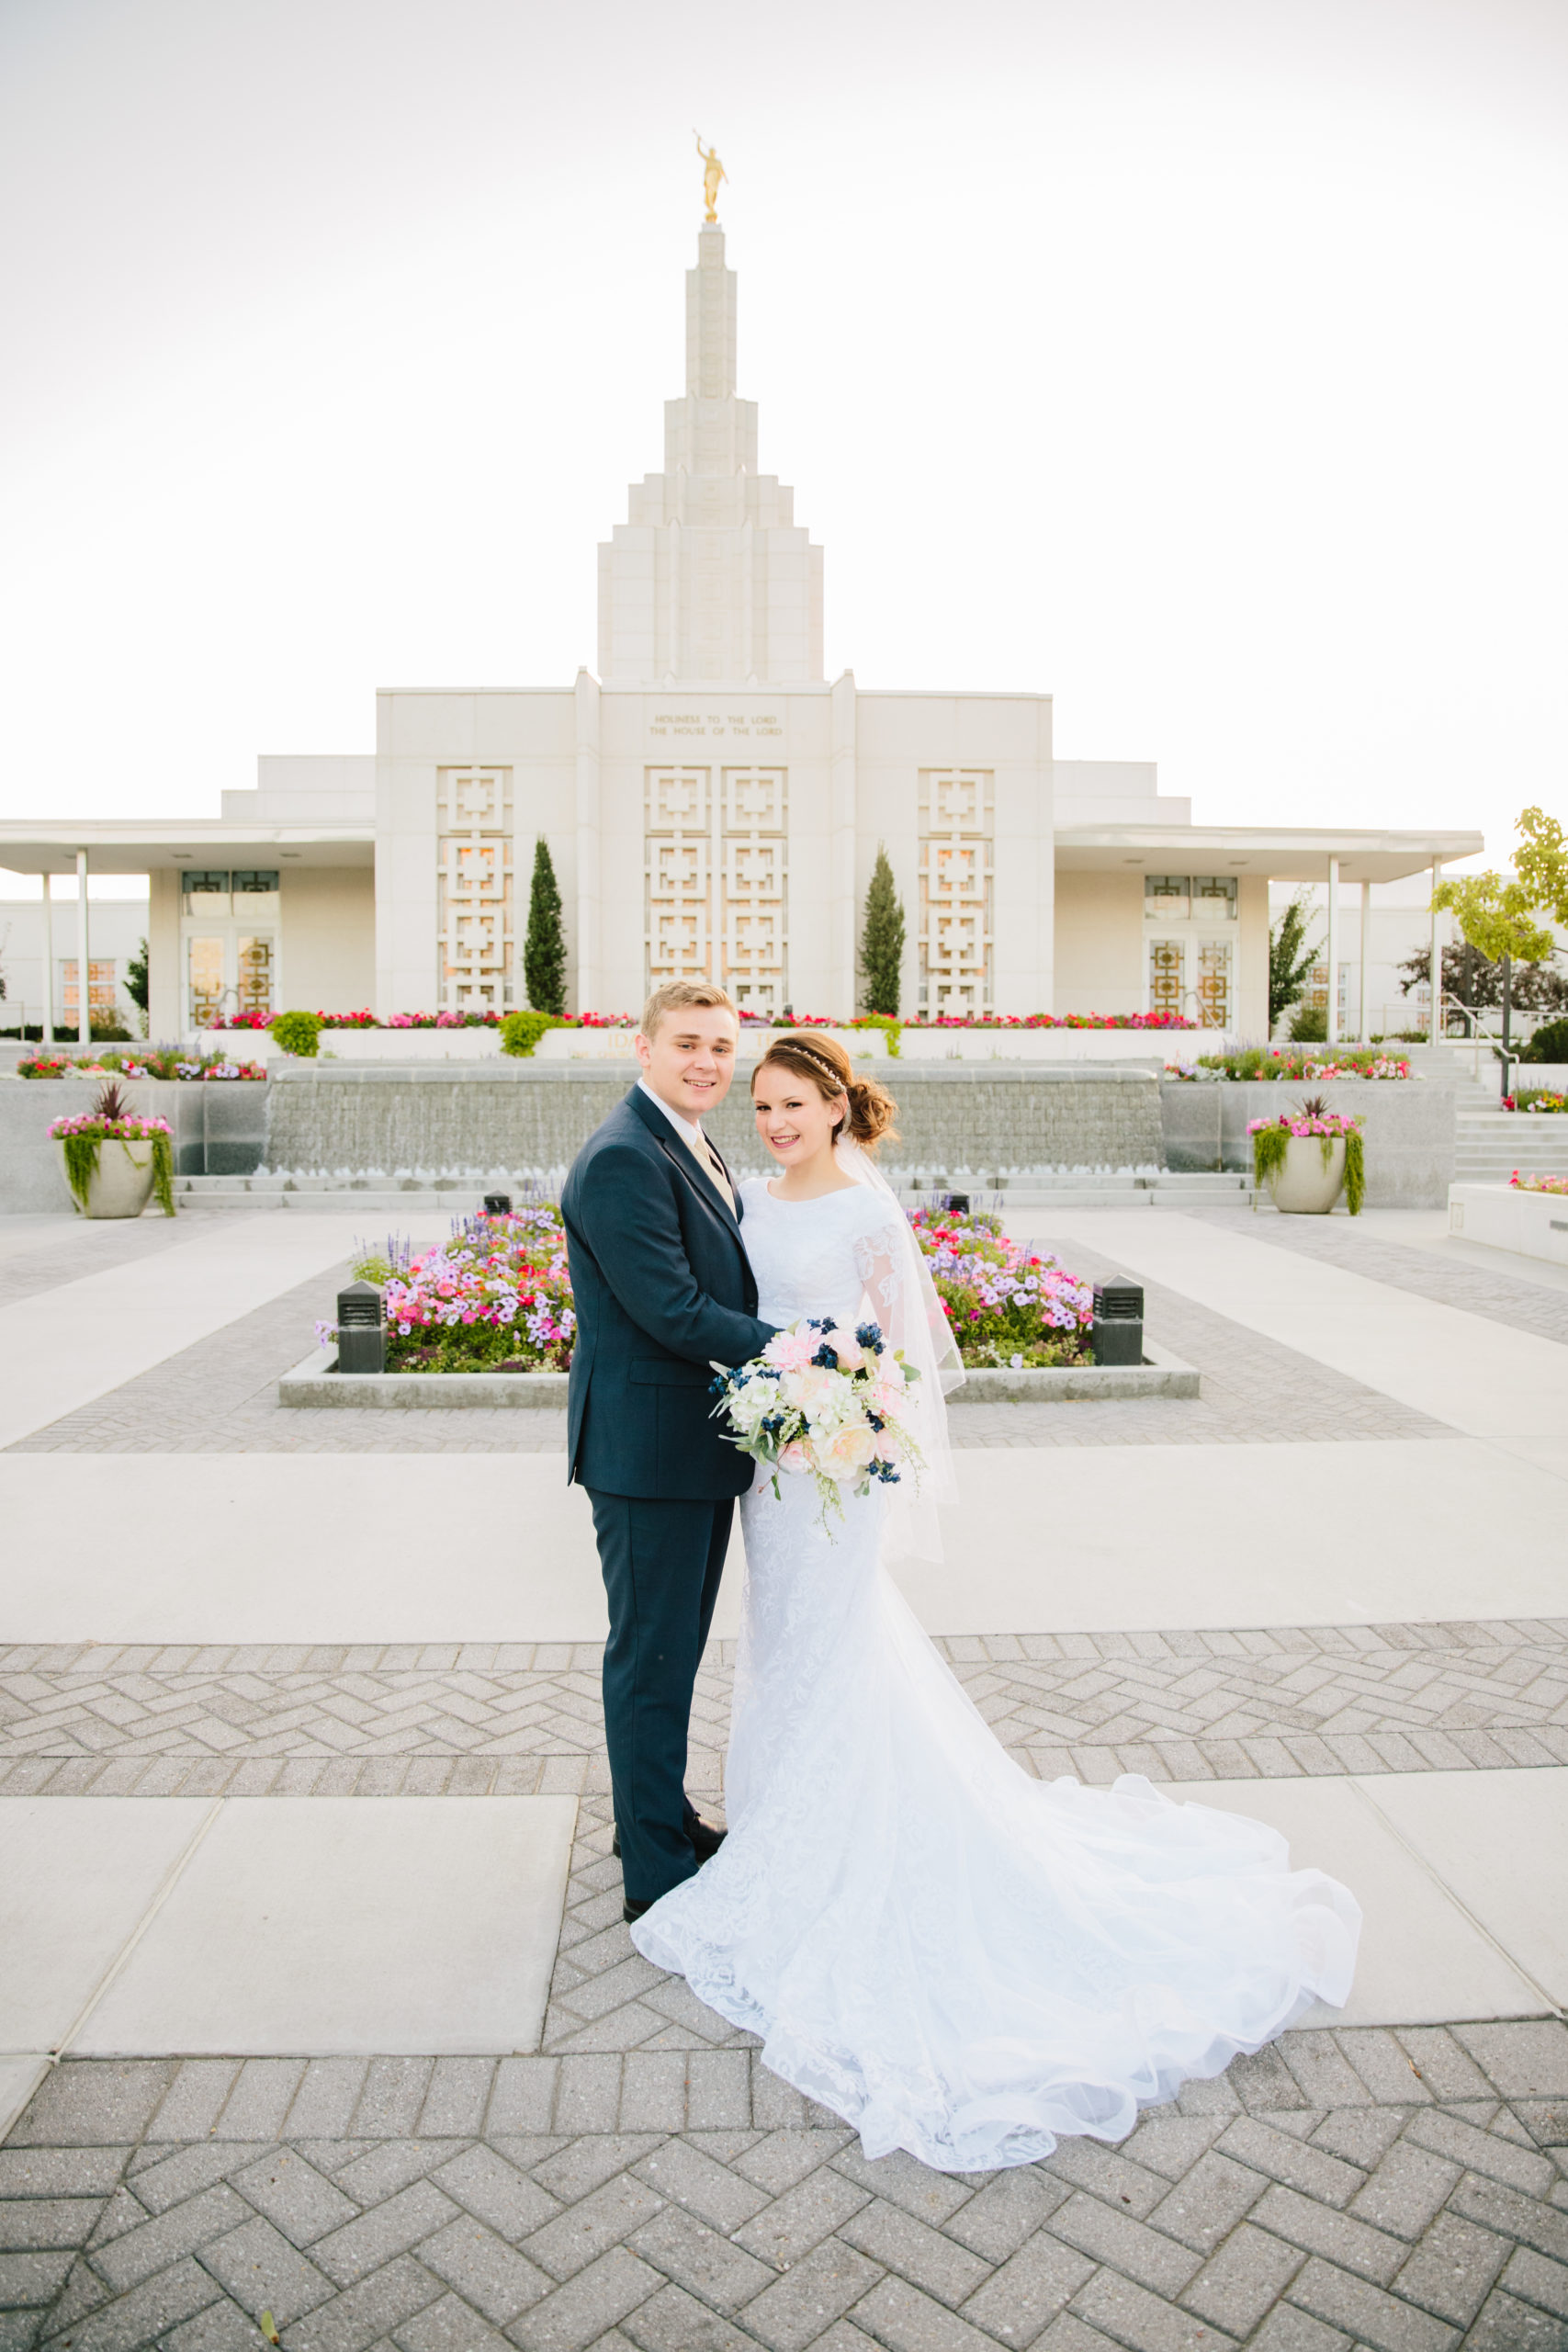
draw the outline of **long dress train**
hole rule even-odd
[[[857,2127],[869,2156],[902,2147],[934,2168],[971,2172],[1047,2156],[1062,2133],[1122,2139],[1143,2107],[1264,2045],[1318,2000],[1340,2007],[1350,1989],[1360,1912],[1349,1892],[1318,1871],[1290,1871],[1286,1842],[1268,1826],[1195,1804],[1174,1804],[1141,1776],[1124,1775],[1109,1790],[1032,1780],[1005,1752],[919,1624],[878,1557],[884,1492],[855,1499],[825,1529],[812,1483],[786,1476],[742,1502],[747,1568],[726,1788],[729,1836],[716,1856],[633,1926],[634,1943],[732,2023],[758,2034],[770,2069]],[[762,1318],[784,1324],[809,1312],[858,1322],[865,1299],[897,1336],[899,1259],[886,1199],[856,1188],[802,1204],[777,1202],[761,1182],[747,1185],[743,1233],[758,1278]]]

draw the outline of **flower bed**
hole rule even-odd
[[[908,1213],[918,1244],[926,1257],[965,1365],[1021,1370],[1089,1363],[1093,1287],[1064,1270],[1054,1258],[1038,1256],[1005,1234],[999,1218],[987,1214],[923,1208]]]
[[[576,1321],[560,1211],[550,1202],[459,1221],[449,1242],[415,1257],[394,1238],[381,1250],[362,1250],[352,1262],[354,1274],[385,1288],[388,1369],[389,1373],[565,1372],[570,1366]],[[1007,1237],[996,1216],[922,1208],[908,1214],[917,1241],[929,1261],[965,1365],[1026,1370],[1089,1363],[1093,1287]],[[315,1327],[321,1345],[332,1342],[335,1327],[323,1320]]]
[[[17,1063],[16,1075],[24,1079],[56,1079],[68,1078],[184,1080],[265,1080],[268,1074],[264,1065],[250,1060],[239,1061],[217,1053],[203,1055],[168,1048],[152,1048],[78,1057],[39,1054]]]
[[[1523,1192],[1568,1195],[1568,1175],[1554,1175],[1536,1173],[1523,1175],[1516,1170],[1510,1177],[1510,1188]]]
[[[1533,1114],[1568,1114],[1568,1093],[1547,1090],[1529,1091],[1521,1090],[1517,1093],[1504,1097],[1501,1107],[1506,1111]]]
[[[1203,1055],[1194,1063],[1168,1065],[1167,1077],[1195,1082],[1282,1080],[1296,1082],[1351,1078],[1390,1081],[1413,1080],[1414,1074],[1409,1060],[1365,1049],[1334,1051],[1295,1047],[1249,1047],[1228,1053]]]
[[[919,1014],[906,1017],[864,1013],[847,1018],[807,1013],[770,1014],[741,1007],[738,1014],[742,1027],[784,1029],[880,1027],[888,1030],[1087,1030],[1190,1031],[1202,1025],[1184,1015],[1166,1012],[1123,1014],[1007,1015],[988,1012],[972,1016]],[[501,1028],[508,1014],[497,1010],[399,1012],[383,1019],[364,1009],[337,1014],[318,1011],[312,1016],[321,1030]],[[636,1029],[640,1016],[630,1012],[607,1013],[587,1011],[551,1019],[557,1027],[595,1029]],[[244,1012],[219,1018],[208,1024],[211,1030],[269,1031],[282,1013]]]
[[[569,1369],[576,1321],[560,1214],[553,1204],[539,1204],[500,1215],[462,1219],[448,1243],[416,1257],[392,1240],[384,1253],[362,1252],[353,1264],[355,1277],[378,1283],[386,1291],[388,1372],[561,1372]],[[316,1329],[322,1345],[333,1338],[333,1327],[322,1322]]]

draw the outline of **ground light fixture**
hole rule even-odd
[[[338,1372],[348,1374],[380,1374],[386,1371],[386,1333],[384,1293],[378,1285],[363,1280],[355,1282],[337,1295]]]
[[[1117,1277],[1093,1285],[1092,1355],[1097,1366],[1140,1365],[1144,1359],[1144,1291],[1142,1285],[1125,1277]]]
[[[510,1214],[513,1204],[512,1195],[502,1193],[491,1193],[483,1195],[483,1210],[486,1215],[493,1216]]]

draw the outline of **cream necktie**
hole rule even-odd
[[[705,1136],[686,1123],[682,1123],[682,1132],[694,1154],[734,1215],[736,1207],[735,1195],[717,1156]]]

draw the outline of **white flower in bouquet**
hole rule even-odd
[[[716,1364],[715,1412],[727,1415],[728,1435],[737,1447],[771,1472],[774,1496],[782,1498],[779,1473],[814,1477],[826,1514],[842,1509],[842,1488],[867,1495],[873,1481],[890,1485],[920,1467],[923,1457],[902,1419],[918,1371],[887,1346],[875,1322],[845,1332],[830,1318],[808,1318],[773,1337],[761,1355],[733,1370]]]

